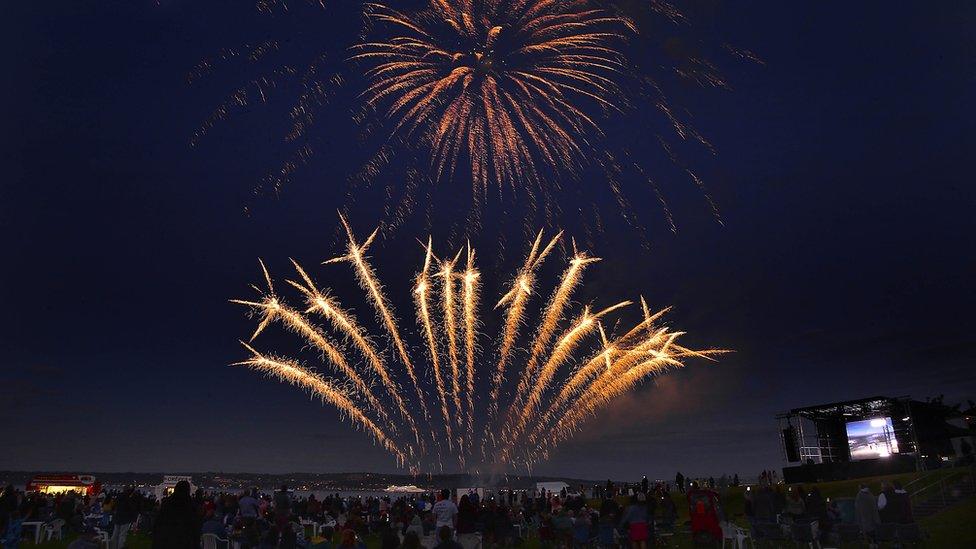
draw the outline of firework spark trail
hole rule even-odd
[[[406,457],[386,434],[353,403],[343,391],[326,381],[319,375],[309,371],[293,361],[266,357],[247,344],[241,343],[253,355],[250,359],[234,364],[248,367],[270,376],[274,376],[281,380],[311,391],[315,395],[334,406],[341,412],[349,417],[352,422],[364,428],[382,446],[395,456],[399,464],[406,463]]]
[[[463,296],[463,310],[465,329],[466,375],[467,386],[466,393],[468,410],[467,415],[467,431],[473,438],[474,428],[473,422],[474,414],[475,372],[477,313],[479,302],[479,292],[478,281],[480,274],[475,268],[474,263],[475,254],[469,243],[467,247],[467,263],[463,278],[464,283]]]
[[[442,312],[444,319],[444,330],[448,344],[448,358],[451,370],[452,389],[451,394],[456,412],[457,427],[462,428],[464,424],[463,417],[464,409],[461,405],[461,395],[459,353],[457,338],[458,329],[454,285],[455,274],[454,267],[458,258],[457,256],[452,260],[442,260],[441,269],[438,275],[443,278],[442,295]],[[463,429],[460,429],[458,438],[459,444],[463,449]]]
[[[611,312],[630,305],[630,301],[624,301],[602,310],[595,314],[591,314],[587,306],[580,317],[557,343],[549,358],[540,370],[522,413],[515,427],[512,440],[517,441],[530,418],[535,416],[542,401],[543,393],[547,388],[560,367],[569,359],[581,340],[596,329],[599,319]],[[503,450],[509,450],[510,446]]]
[[[729,352],[725,350],[715,350],[697,351],[685,348],[673,343],[682,333],[676,332],[670,334],[658,351],[651,351],[652,358],[639,362],[624,369],[616,368],[619,372],[607,371],[597,380],[603,383],[594,383],[584,392],[577,404],[561,417],[548,436],[542,439],[542,444],[534,453],[536,460],[545,458],[554,447],[577,431],[586,418],[595,414],[602,406],[606,406],[615,398],[633,389],[636,385],[649,376],[654,376],[669,368],[679,368],[685,366],[681,359],[692,356],[714,361],[714,356]]]
[[[397,386],[379,355],[368,338],[365,332],[358,324],[353,316],[342,308],[334,298],[323,295],[304,270],[296,261],[292,260],[293,265],[305,283],[305,286],[290,280],[286,281],[306,295],[309,307],[305,313],[316,311],[331,322],[334,329],[350,339],[364,356],[374,372],[379,376],[384,386],[396,405],[401,417],[408,425],[417,443],[423,447],[423,442],[415,421],[409,412]]]
[[[661,357],[642,362],[603,386],[599,391],[591,389],[586,392],[580,402],[577,403],[562,416],[548,435],[540,440],[538,448],[533,449],[528,457],[530,463],[546,458],[551,449],[570,437],[579,429],[585,419],[592,416],[613,399],[634,387],[639,382],[646,377],[655,374],[668,367],[682,367],[682,362],[669,357]]]
[[[431,238],[427,243],[423,270],[418,277],[414,292],[417,311],[418,321],[422,324],[427,342],[427,348],[435,380],[436,388],[440,404],[446,432],[449,450],[453,451],[453,438],[443,378],[441,373],[437,341],[430,313],[429,300],[429,295],[432,287],[429,278],[429,273],[433,255]]]
[[[631,389],[638,383],[648,376],[656,374],[669,367],[682,367],[681,358],[692,356],[712,360],[712,356],[728,352],[723,350],[694,351],[673,343],[683,333],[674,332],[661,336],[667,330],[663,328],[656,331],[634,351],[625,355],[626,360],[618,361],[605,371],[583,390],[573,405],[565,410],[545,437],[537,437],[541,445],[528,449],[528,461],[544,459],[550,450],[575,432],[586,418],[595,414],[599,409],[621,394]]]
[[[340,219],[347,235],[348,242],[346,255],[329,260],[324,263],[348,262],[353,265],[359,284],[367,294],[393,341],[415,390],[424,418],[429,418],[429,413],[423,392],[401,336],[394,316],[382,291],[382,287],[378,281],[374,271],[363,255],[378,233],[378,229],[373,232],[362,245],[357,245],[354,234],[345,217],[340,214]]]
[[[587,388],[594,377],[600,374],[600,367],[606,372],[625,370],[645,357],[648,350],[660,345],[666,332],[666,328],[655,328],[654,323],[671,309],[667,308],[651,314],[645,299],[641,296],[640,301],[644,319],[621,336],[609,341],[602,327],[598,324],[603,347],[601,351],[577,369],[575,373],[565,382],[557,397],[553,400],[549,407],[528,437],[528,443],[530,447],[535,444],[537,439],[545,433],[552,419],[559,416],[570,402],[575,400]],[[647,334],[639,341],[634,341],[636,337],[643,333]]]
[[[562,232],[557,233],[540,252],[540,246],[542,242],[543,232],[539,231],[527,256],[524,264],[513,282],[510,290],[495,304],[495,309],[508,304],[505,326],[499,351],[499,357],[492,380],[492,385],[489,401],[489,411],[487,425],[492,425],[498,412],[499,398],[507,364],[517,336],[522,324],[526,304],[533,291],[534,281],[534,271],[549,254],[561,238]],[[494,431],[489,430],[489,436],[495,444]],[[483,444],[482,453],[487,451]]]
[[[563,316],[563,311],[568,304],[573,291],[578,283],[583,269],[589,264],[599,261],[599,258],[588,257],[584,254],[576,253],[570,261],[570,265],[563,273],[560,283],[547,305],[537,333],[533,341],[529,359],[524,369],[513,400],[509,408],[507,423],[508,427],[503,431],[503,437],[506,442],[505,446],[510,446],[514,435],[513,423],[524,402],[533,378],[537,375],[538,363],[556,331]]]
[[[325,334],[311,323],[302,314],[283,304],[275,297],[269,297],[261,302],[256,302],[241,300],[230,300],[235,303],[263,310],[270,318],[279,320],[291,331],[301,336],[312,346],[320,351],[338,371],[345,375],[354,385],[358,394],[365,398],[371,408],[383,422],[389,422],[389,418],[385,410],[363,378],[350,366],[341,352],[330,342]]]
[[[647,358],[649,351],[661,345],[661,331],[627,349],[626,336],[604,344],[603,350],[588,361],[567,381],[542,417],[541,421],[537,422],[527,439],[530,447],[549,431],[549,426],[553,420],[567,413],[567,409],[575,405],[591,387],[596,378],[600,376],[614,376]]]

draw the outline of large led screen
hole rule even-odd
[[[858,460],[884,458],[898,452],[897,440],[894,435],[893,425],[890,417],[885,417],[851,422],[846,423],[847,436],[852,460]]]

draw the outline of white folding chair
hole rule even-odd
[[[45,541],[49,541],[56,538],[59,541],[63,539],[63,527],[65,523],[64,519],[58,518],[48,523],[43,526],[43,538]]]
[[[748,531],[728,521],[724,521],[720,523],[723,535],[722,546],[724,548],[727,540],[736,549],[742,549],[744,546],[745,540],[749,540],[750,545],[754,547],[752,539]]]
[[[110,534],[103,530],[96,528],[95,529],[99,543],[99,545],[104,547],[107,549],[110,547]]]
[[[221,538],[215,534],[211,533],[201,535],[201,545],[202,549],[226,549],[229,545],[229,540]]]

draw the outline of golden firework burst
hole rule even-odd
[[[368,104],[384,112],[393,124],[393,133],[408,139],[419,139],[428,146],[435,180],[452,175],[466,162],[477,194],[484,195],[491,181],[501,188],[542,182],[545,172],[575,171],[586,158],[586,136],[600,130],[592,106],[615,110],[621,94],[616,81],[626,62],[618,47],[634,29],[630,21],[600,9],[583,0],[431,0],[427,9],[411,15],[378,3],[366,6],[369,19],[389,32],[381,38],[355,47],[353,58],[371,65],[367,72],[370,83],[364,94]]]

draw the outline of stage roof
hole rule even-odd
[[[833,419],[846,416],[855,417],[863,417],[881,414],[887,415],[892,407],[901,405],[910,399],[906,396],[898,397],[874,396],[861,399],[797,408],[777,415],[777,419],[799,416],[814,420]]]

